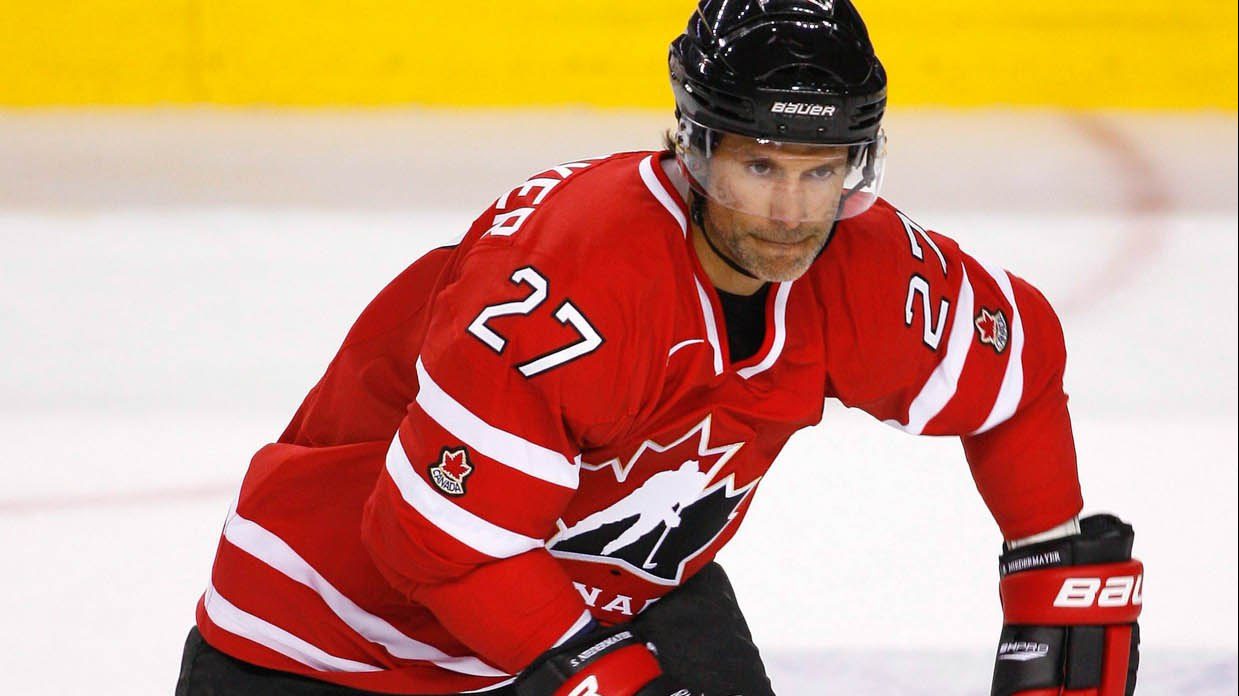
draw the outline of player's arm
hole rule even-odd
[[[368,502],[363,519],[363,541],[383,576],[410,600],[428,608],[448,632],[505,673],[517,674],[550,648],[585,635],[593,625],[583,600],[544,544],[577,488],[581,444],[602,435],[624,418],[640,384],[638,370],[617,370],[618,351],[626,317],[611,289],[578,283],[573,270],[496,245],[472,252],[455,279],[438,297],[416,365],[418,392],[389,449],[386,466]]]
[[[847,295],[835,316],[827,316],[830,392],[848,405],[862,409],[886,423],[914,435],[960,435],[977,488],[1007,540],[1015,540],[1048,530],[1077,515],[1082,506],[1070,420],[1062,384],[1066,353],[1059,321],[1043,295],[1022,279],[964,254],[952,240],[931,232],[882,203],[864,229],[842,231],[831,265]]]
[[[976,486],[1010,546],[1037,548],[1036,543],[1097,546],[1090,534],[1111,538],[1092,521],[1079,531],[1077,517],[1082,505],[1071,426],[1063,384],[1066,353],[1060,323],[1045,297],[1023,279],[963,253],[952,240],[927,230],[887,206],[877,212],[867,243],[842,244],[844,254],[867,255],[854,263],[863,274],[849,278],[847,311],[851,321],[832,321],[828,345],[854,343],[848,354],[832,356],[830,389],[845,403],[865,410],[893,426],[912,434],[960,436]],[[1008,627],[1036,616],[1055,625],[1054,631],[1121,619],[1130,627],[1135,615],[1051,611],[1062,583],[1054,586],[1045,611],[1034,615],[1026,610],[1037,594],[1003,592]],[[1060,570],[1005,563],[1004,588],[1041,583],[1043,593],[1073,564],[1059,548]],[[1100,556],[1074,555],[1103,561],[1082,563],[1103,582],[1130,574],[1130,539]],[[1126,645],[1117,634],[1095,664],[1126,674]],[[995,695],[1025,694],[1025,690],[1002,690],[996,678]],[[1049,658],[1029,658],[1027,667],[1048,663]],[[999,673],[1016,661],[1000,659]]]
[[[413,601],[428,608],[451,634],[503,671],[516,673],[544,650],[582,628],[590,620],[584,604],[564,572],[542,546],[577,487],[579,445],[568,427],[561,381],[553,368],[540,374],[524,374],[519,368],[541,352],[540,337],[553,322],[555,279],[512,254],[475,251],[465,261],[456,279],[438,295],[420,354],[408,357],[417,364],[418,391],[389,449],[386,466],[368,502],[363,521],[363,541],[389,582]],[[577,362],[604,359],[605,355],[580,355]]]

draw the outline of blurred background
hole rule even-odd
[[[694,7],[684,0],[427,3],[386,0],[0,0],[0,438],[1,652],[7,692],[21,694],[170,694],[196,599],[205,587],[220,525],[252,452],[279,433],[362,307],[394,275],[431,246],[458,235],[499,194],[549,164],[620,150],[654,149],[672,121],[665,50]],[[915,219],[1038,284],[1062,314],[1070,351],[1068,377],[1087,511],[1114,511],[1136,525],[1136,552],[1148,565],[1140,694],[1236,694],[1237,656],[1237,282],[1236,3],[1211,0],[1093,0],[1087,3],[856,0],[890,76],[886,197]],[[766,479],[743,529],[722,555],[780,694],[987,694],[1000,619],[995,571],[1000,535],[975,492],[957,441],[909,438],[831,402],[822,425],[796,437]]]

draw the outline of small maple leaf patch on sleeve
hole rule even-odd
[[[465,480],[473,472],[473,466],[469,463],[467,450],[463,447],[455,448],[446,448],[442,450],[440,460],[429,468],[429,472],[432,482],[443,492],[453,496],[460,496],[465,494]]]
[[[976,317],[975,322],[978,338],[981,343],[991,345],[997,353],[1002,353],[1008,344],[1009,332],[1007,320],[1003,312],[999,310],[991,313],[987,308],[981,308],[980,314]]]

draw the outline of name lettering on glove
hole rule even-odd
[[[1049,552],[1026,556],[1019,557],[1012,561],[1004,563],[1002,569],[1002,574],[1005,575],[1017,572],[1049,566],[1057,566],[1062,564],[1062,557],[1060,551],[1049,551]]]
[[[570,665],[575,668],[588,661],[599,653],[611,647],[617,643],[625,641],[633,638],[633,634],[627,630],[612,636],[592,646],[575,657],[570,661]]]

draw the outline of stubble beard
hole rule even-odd
[[[756,229],[744,227],[725,232],[707,216],[705,222],[706,232],[712,235],[721,249],[739,265],[757,278],[769,282],[784,282],[798,279],[806,272],[825,246],[829,238],[831,225],[827,223],[804,224],[791,231],[779,231]],[[786,251],[763,252],[762,248],[770,248],[757,240],[788,240],[805,239],[804,243]]]

